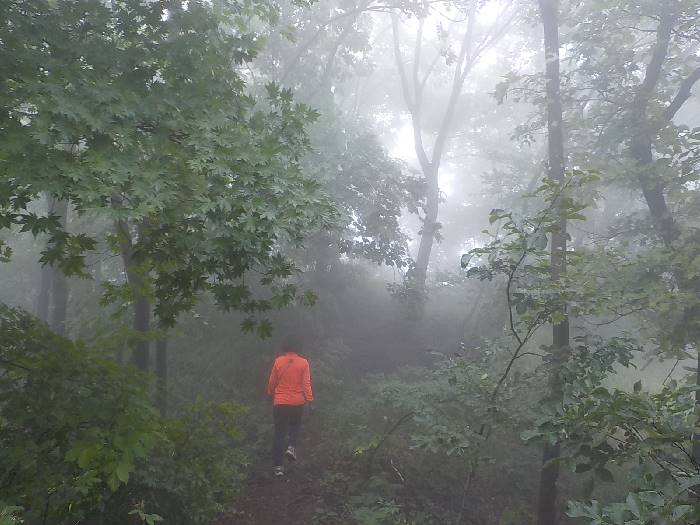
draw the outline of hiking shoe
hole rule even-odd
[[[284,476],[284,470],[282,466],[275,466],[273,470],[275,476],[278,477]]]
[[[295,449],[293,446],[289,446],[286,451],[285,454],[290,460],[295,461],[297,460]]]

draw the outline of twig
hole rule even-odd
[[[665,378],[662,383],[662,385],[665,385],[675,370],[680,361],[680,359],[677,359],[674,364]]]
[[[367,468],[368,472],[370,470],[377,452],[382,446],[386,441],[390,435],[394,433],[400,426],[415,415],[415,411],[412,411],[402,416],[388,431],[387,431],[376,445],[372,449],[368,457]]]

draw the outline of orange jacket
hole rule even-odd
[[[268,381],[267,394],[272,397],[274,405],[302,405],[314,399],[311,384],[309,362],[294,352],[288,352],[276,358]]]

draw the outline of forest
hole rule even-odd
[[[0,525],[697,525],[700,521],[700,0],[0,0]],[[293,401],[283,401],[291,363],[294,369]]]

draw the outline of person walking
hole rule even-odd
[[[289,337],[283,344],[284,354],[275,359],[267,385],[267,393],[273,403],[273,419],[274,425],[273,452],[274,476],[284,476],[283,464],[285,456],[292,461],[297,461],[296,449],[298,442],[304,405],[313,401],[309,362],[299,354],[302,350],[302,340],[298,337]]]

